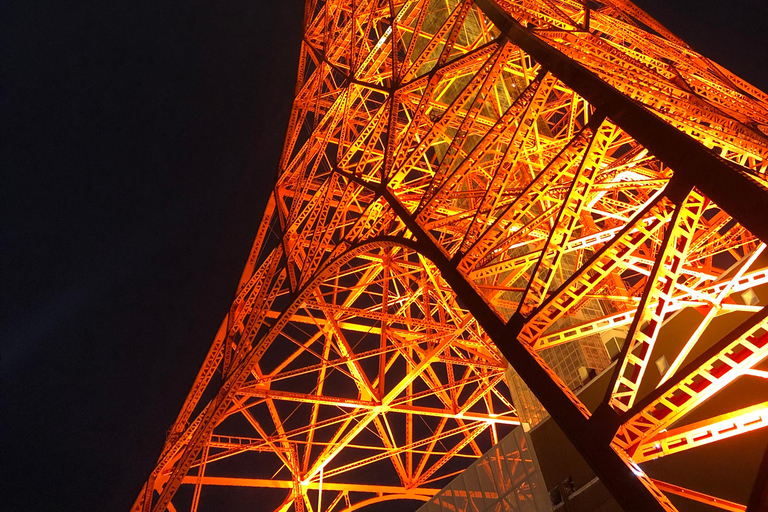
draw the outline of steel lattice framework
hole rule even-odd
[[[768,377],[759,365],[768,353],[768,312],[754,291],[768,282],[767,239],[768,96],[697,53],[627,0],[307,0],[296,91],[278,176],[235,298],[133,511],[198,510],[211,486],[283,489],[277,510],[352,510],[391,499],[425,500],[519,422],[504,376],[509,362],[625,510],[675,510],[665,494],[685,491],[648,477],[638,464],[762,428],[768,423],[765,396],[749,407],[696,414],[709,399],[740,378]],[[546,357],[548,350],[614,331],[623,339],[602,405],[588,408]],[[670,319],[687,310],[699,316],[683,340],[666,332]],[[653,366],[661,353],[672,363],[661,374]],[[702,493],[688,493],[706,502],[736,507]]]

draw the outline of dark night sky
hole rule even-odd
[[[0,310],[0,508],[4,510],[127,510],[147,475],[232,296],[276,170],[294,86],[303,9],[301,0],[235,0],[170,2],[166,0],[130,2],[82,2],[78,4],[18,2],[0,4],[2,159]],[[639,4],[699,50],[766,91],[768,87],[768,4],[759,0],[637,0]]]

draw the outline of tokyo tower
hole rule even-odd
[[[547,421],[557,426],[620,508],[637,512],[682,510],[680,496],[724,510],[746,510],[748,495],[739,500],[667,479],[699,464],[728,475],[740,467],[728,447],[743,439],[762,455],[768,423],[768,174],[768,95],[696,52],[628,0],[306,0],[295,96],[278,174],[234,299],[132,511],[264,510],[291,511],[416,510],[537,510],[530,487],[518,486],[516,502],[494,501],[525,456],[508,454],[488,464],[506,464],[480,493],[454,493],[450,506],[432,497],[515,429],[531,431]],[[767,485],[753,472],[743,476],[758,499]]]

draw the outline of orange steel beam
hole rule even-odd
[[[637,396],[639,384],[649,363],[653,348],[672,299],[674,284],[678,281],[696,226],[705,206],[705,198],[693,191],[676,209],[665,234],[664,249],[658,253],[654,265],[638,308],[641,313],[635,317],[629,331],[623,354],[622,364],[615,376],[610,403],[616,410],[626,411],[632,406]],[[651,303],[656,303],[654,308],[649,307]]]
[[[653,479],[653,482],[660,490],[692,500],[712,506],[719,509],[731,512],[742,512],[746,511],[747,507],[740,504],[695,491],[679,486]]]
[[[241,390],[238,394],[306,403],[314,403],[359,409],[381,409],[385,412],[406,413],[449,418],[458,418],[473,421],[483,421],[491,423],[498,423],[512,425],[520,425],[518,418],[493,414],[484,414],[469,412],[445,410],[401,404],[392,404],[384,406],[375,402],[355,400],[345,398],[322,396],[254,388]]]
[[[555,76],[561,77],[565,83],[619,124],[626,131],[668,165],[683,175],[732,215],[737,217],[748,229],[762,240],[768,240],[768,226],[756,212],[764,211],[765,188],[756,186],[746,173],[706,150],[690,137],[659,119],[642,107],[630,101],[618,90],[602,81],[587,69],[551,47],[546,42],[527,31],[513,18],[492,0],[476,0],[479,6],[509,38],[536,59],[545,64]],[[736,193],[726,193],[721,185],[722,176],[729,176],[729,189]]]
[[[634,458],[635,462],[641,462],[694,448],[706,444],[725,439],[768,426],[768,402],[755,405],[685,426],[662,432],[642,442]]]
[[[708,410],[708,420],[684,426],[685,419],[744,375],[763,375],[768,346],[765,303],[768,184],[768,96],[695,52],[629,1],[507,0],[307,1],[296,91],[277,178],[230,308],[132,511],[174,511],[178,488],[192,483],[192,509],[206,509],[207,485],[219,485],[224,466],[258,468],[260,477],[231,479],[255,487],[276,487],[265,476],[281,474],[282,502],[265,505],[277,510],[314,510],[315,504],[352,509],[406,496],[423,499],[494,443],[530,411],[516,411],[503,376],[510,363],[625,510],[675,510],[663,493],[676,490],[649,479],[639,462],[760,428],[753,410]],[[597,372],[607,367],[609,339],[624,339],[604,401],[592,413],[575,395],[583,383],[573,368],[587,364]],[[692,336],[673,341],[676,315],[703,316]],[[658,377],[651,364],[663,353],[673,364]],[[552,356],[554,346],[582,355],[562,363]],[[714,327],[722,320],[742,323],[723,338]],[[372,499],[349,490],[380,488]],[[325,489],[335,494],[324,502],[319,495],[321,477]]]
[[[522,315],[514,317],[509,323],[501,321],[485,303],[474,288],[434,244],[419,244],[421,252],[429,257],[438,267],[454,291],[468,302],[470,311],[491,338],[499,347],[518,373],[536,390],[537,397],[561,427],[569,431],[569,439],[584,457],[621,506],[627,510],[673,510],[672,506],[662,495],[654,496],[654,492],[658,492],[648,478],[640,471],[629,473],[623,460],[607,445],[599,441],[606,433],[605,426],[590,420],[590,413],[579,400],[547,366],[538,355],[523,343],[515,341],[524,321]],[[429,240],[402,205],[385,190],[384,195],[419,240]]]
[[[323,482],[322,486],[323,490],[353,492],[376,493],[409,494],[431,496],[438,492],[440,488],[421,488],[409,489],[404,487],[332,482]],[[201,479],[204,485],[243,487],[274,488],[293,489],[293,482],[285,480],[247,478],[235,477],[214,477],[208,476]],[[320,486],[319,482],[309,482],[304,486],[309,489],[317,490]],[[194,484],[198,477],[188,476],[183,480],[183,484]]]
[[[732,382],[768,355],[768,308],[764,307],[760,312],[754,314],[721,340],[680,371],[678,379],[670,379],[625,413],[626,421],[619,430],[614,441],[621,448],[630,451],[636,450],[639,442],[655,435]]]

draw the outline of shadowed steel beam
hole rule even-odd
[[[768,223],[765,219],[768,214],[768,191],[748,176],[734,164],[727,162],[687,135],[654,115],[646,109],[603,81],[581,65],[566,56],[537,37],[510,16],[492,0],[476,0],[474,1],[510,41],[517,45],[553,74],[633,137],[678,174],[682,175],[689,184],[698,188],[762,240],[768,243]]]
[[[506,324],[488,307],[483,298],[430,239],[408,212],[388,190],[382,194],[417,238],[415,246],[440,269],[441,274],[510,363],[525,381],[559,426],[567,432],[570,440],[623,509],[629,512],[649,512],[666,510],[624,461],[610,446],[609,441],[615,429],[613,422],[599,421],[590,421],[588,411],[579,408],[571,398],[572,394],[557,383],[543,367],[540,358],[518,341],[517,337],[524,323],[523,317],[515,316]]]

